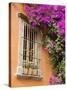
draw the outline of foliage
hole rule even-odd
[[[51,64],[52,64],[56,74],[57,74],[57,77],[62,80],[63,83],[65,83],[65,42],[61,36],[59,35],[57,35],[57,37],[55,41],[53,39],[49,38],[48,37],[47,43],[47,47],[49,52],[50,58],[49,57]]]
[[[54,84],[62,84],[63,83],[61,79],[57,79],[59,78],[55,75],[52,75],[49,81],[49,84],[53,85]]]
[[[54,71],[54,75],[51,76],[50,81],[49,79],[50,84],[56,84],[61,83],[59,84],[65,83],[65,6],[55,5],[47,5],[39,4],[41,5],[35,4],[27,4],[24,6],[24,10],[25,10],[27,15],[29,19],[29,21],[33,27],[37,27],[41,28],[38,30],[41,30],[43,35],[42,39],[42,43],[45,48],[45,45],[48,49],[49,53],[49,59],[53,67]]]

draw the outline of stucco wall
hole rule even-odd
[[[48,85],[48,82],[50,77],[52,73],[52,71],[51,67],[49,63],[48,56],[48,52],[46,51],[42,48],[41,49],[40,58],[41,56],[41,61],[40,65],[42,73],[42,75],[43,79],[39,81],[33,80],[18,79],[15,74],[16,74],[16,69],[18,61],[18,45],[19,31],[19,20],[17,16],[17,14],[18,10],[15,9],[13,5],[11,5],[11,85],[12,87],[23,86],[35,86],[44,85]],[[20,10],[19,11],[23,13],[25,13],[22,6],[20,5],[22,4],[16,4],[19,8]]]

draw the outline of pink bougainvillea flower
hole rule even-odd
[[[36,21],[33,21],[32,23],[32,27],[33,25],[35,28],[36,24]]]
[[[42,29],[43,27],[45,31],[44,25],[45,26],[47,23],[49,27],[50,26],[55,25],[55,27],[56,29],[54,30],[58,30],[58,34],[60,34],[64,33],[64,30],[61,29],[65,29],[65,6],[55,5],[49,5],[39,4],[41,5],[35,4],[26,4],[24,7],[25,10],[27,15],[29,18],[29,20],[32,25],[32,26],[36,27],[36,25],[39,25]],[[60,30],[57,29],[60,28]],[[35,19],[35,23],[34,21]]]
[[[24,10],[30,10],[31,8],[27,5],[25,5]]]
[[[66,21],[62,20],[61,21],[57,23],[58,27],[60,28],[64,28],[65,26],[65,22]]]
[[[66,32],[64,31],[66,30],[62,29],[57,31],[58,33],[58,34],[62,35]]]
[[[58,84],[62,84],[62,80],[58,79],[58,77],[54,75],[52,75],[49,80],[49,84],[51,85]]]

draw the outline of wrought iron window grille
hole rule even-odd
[[[41,59],[40,61],[40,48],[39,48],[41,45],[41,37],[39,36],[41,36],[40,32],[38,32],[35,30],[34,29],[29,23],[27,17],[21,13],[18,13],[19,21],[19,40],[18,55],[18,61],[16,73],[17,77],[24,77],[28,78],[26,77],[37,80],[41,80],[42,79],[41,75],[40,64]]]

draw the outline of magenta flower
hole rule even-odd
[[[57,23],[57,24],[59,28],[64,28],[65,26],[65,21],[63,20]]]
[[[65,34],[65,30],[63,29],[56,31],[59,32],[57,33],[61,35]]]
[[[27,5],[25,5],[24,10],[28,10],[28,11],[32,9]]]
[[[58,79],[58,77],[54,75],[53,74],[50,78],[49,83],[51,85],[58,84],[62,84],[62,80]]]
[[[31,18],[31,22],[30,22],[32,24],[32,26],[36,27],[36,25],[40,25],[40,27],[43,27],[43,29],[47,22],[48,26],[53,24],[54,25],[53,23],[56,23],[55,27],[57,29],[57,28],[64,29],[65,28],[65,23],[64,20],[65,20],[65,6],[60,6],[60,5],[44,5],[44,4],[39,4],[39,5],[38,4],[25,4],[24,9],[26,12],[28,17],[29,17],[29,22]],[[61,33],[63,32],[63,30],[62,31],[58,31],[58,33],[60,32]],[[34,21],[36,21],[35,23]],[[41,25],[42,25],[42,26]]]
[[[36,26],[36,22],[34,20],[32,23],[32,26],[36,27],[34,26]]]

